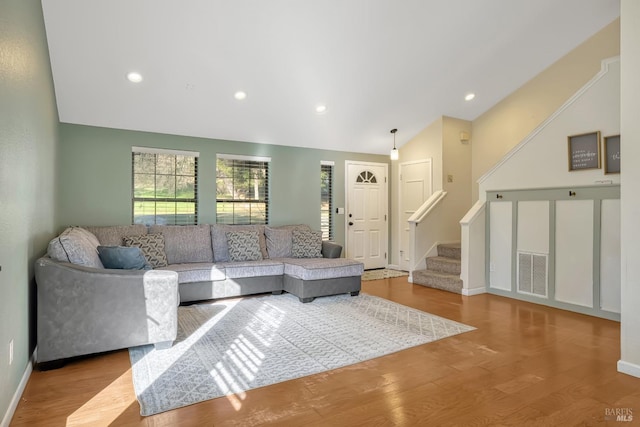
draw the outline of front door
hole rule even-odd
[[[346,256],[364,263],[365,269],[384,268],[387,264],[388,233],[387,216],[388,203],[387,176],[388,164],[376,163],[353,162],[347,161],[346,166],[347,191],[346,216],[347,229],[346,240]]]

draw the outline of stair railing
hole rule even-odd
[[[409,226],[409,249],[410,253],[409,276],[408,281],[412,283],[414,271],[426,268],[426,258],[437,251],[437,246],[440,241],[440,235],[442,211],[442,201],[448,193],[442,190],[438,190],[431,195],[411,216],[408,220]]]
[[[463,282],[462,295],[475,295],[485,292],[485,238],[486,216],[485,210],[486,202],[478,200],[474,205],[460,221],[461,231],[461,273],[460,277]]]

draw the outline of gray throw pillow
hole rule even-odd
[[[284,228],[274,228],[266,226],[265,229],[266,245],[269,258],[286,258],[291,257],[292,243],[292,230]]]
[[[320,231],[294,229],[292,232],[292,256],[295,258],[318,258],[322,257],[321,251],[322,249],[322,232]]]
[[[146,260],[140,248],[138,247],[112,246],[98,246],[97,249],[101,260],[105,268],[110,269],[146,270],[152,269],[152,267]]]
[[[227,231],[226,235],[230,261],[234,262],[245,261],[254,261],[263,259],[260,247],[258,233],[255,231]]]
[[[124,245],[128,247],[137,247],[141,249],[144,256],[153,268],[164,267],[168,265],[167,259],[164,248],[164,238],[162,234],[144,234],[146,235],[132,236],[125,236],[123,239]]]

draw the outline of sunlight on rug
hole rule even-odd
[[[377,280],[398,277],[404,276],[408,276],[408,272],[396,270],[388,269],[384,269],[366,270],[363,274],[361,280],[364,281]]]
[[[312,303],[303,304],[290,293],[220,301],[207,304],[178,307],[178,337],[171,349],[157,350],[151,345],[137,347],[129,349],[132,366],[134,389],[141,408],[141,415],[151,415],[226,395],[236,401],[245,391],[353,364],[475,329],[469,326],[433,315],[380,298],[364,294],[353,298],[347,294],[315,299]]]

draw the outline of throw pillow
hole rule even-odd
[[[232,262],[245,261],[263,260],[260,248],[258,232],[254,231],[227,231],[226,235],[230,259]]]
[[[320,231],[294,229],[292,232],[292,256],[295,258],[318,258],[322,257],[321,251],[322,249],[322,232]]]
[[[146,260],[140,248],[138,247],[110,246],[98,246],[97,249],[101,260],[105,268],[110,269],[148,270],[153,268]]]
[[[286,258],[291,257],[292,241],[292,230],[284,228],[272,228],[267,226],[265,229],[266,245],[269,258]]]
[[[162,234],[144,234],[146,235],[130,236],[125,236],[123,239],[124,245],[128,247],[137,247],[141,249],[144,256],[153,268],[164,267],[168,265],[166,255],[164,249],[164,238]]]
[[[74,264],[97,268],[104,268],[97,251],[98,240],[92,233],[80,227],[69,227],[58,236],[50,241],[47,252],[50,257],[55,260],[61,262],[69,262]]]

